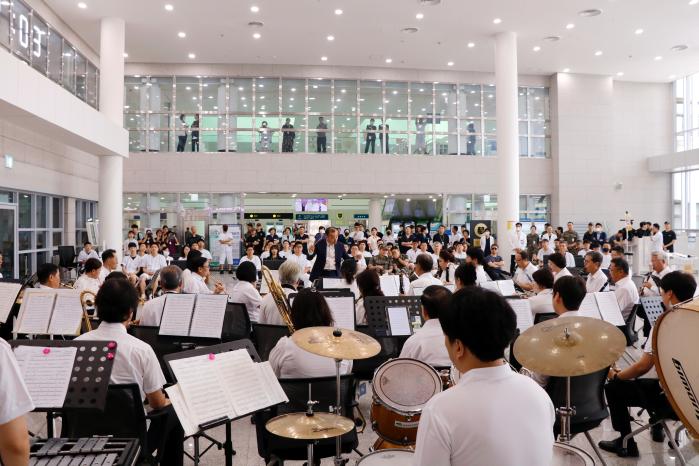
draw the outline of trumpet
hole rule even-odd
[[[83,312],[83,319],[85,323],[86,331],[90,332],[92,328],[91,322],[86,308],[94,306],[94,302],[96,297],[95,293],[89,290],[85,290],[80,293],[80,297],[79,297]],[[86,296],[91,296],[92,298],[91,300]]]
[[[283,320],[287,326],[290,334],[294,333],[295,329],[290,316],[290,307],[282,288],[274,279],[268,267],[262,266],[261,272],[263,278],[267,284],[269,291],[273,298],[279,312]]]

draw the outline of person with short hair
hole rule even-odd
[[[301,276],[301,269],[297,262],[285,261],[280,267],[278,271],[279,275],[279,282],[285,295],[288,299],[289,294],[297,292],[298,282]],[[263,297],[261,302],[258,323],[272,325],[286,325],[286,323],[282,318],[271,291]]]
[[[84,262],[84,272],[78,277],[73,286],[78,292],[89,291],[96,295],[102,283],[99,278],[102,267],[102,263],[99,259],[89,258]]]
[[[553,306],[553,294],[554,278],[552,272],[548,269],[543,268],[535,271],[532,275],[533,282],[534,282],[532,290],[536,292],[536,295],[528,298],[531,310],[533,316],[540,313],[551,313],[555,312]]]
[[[400,353],[400,358],[410,358],[418,360],[435,367],[449,367],[451,363],[447,350],[444,344],[444,335],[441,329],[439,318],[441,313],[449,304],[452,294],[448,289],[442,286],[431,285],[426,288],[420,297],[421,307],[421,313],[424,323],[420,329],[416,330],[414,334],[407,339]]]
[[[200,238],[197,243],[199,251],[201,252],[203,257],[207,258],[209,261],[213,260],[213,257],[210,251],[206,249],[206,244],[203,238],[200,237]]]
[[[491,279],[485,271],[483,265],[484,261],[484,257],[483,250],[477,247],[468,247],[466,254],[467,254],[466,263],[472,263],[476,269],[477,279],[477,283],[480,287],[480,285],[485,282],[492,281]]]
[[[570,276],[572,275],[566,266],[566,261],[564,256],[560,253],[555,253],[550,255],[548,259],[548,266],[551,270],[554,275],[554,283],[559,279],[565,276]]]
[[[92,242],[86,241],[82,250],[79,252],[77,260],[79,265],[83,265],[87,259],[91,258],[100,259],[97,253],[92,247]]]
[[[39,283],[38,288],[43,289],[56,289],[60,288],[60,278],[59,267],[52,263],[45,263],[37,266],[37,278]],[[98,262],[100,260],[95,258]]]
[[[140,270],[140,257],[138,254],[138,245],[135,241],[128,244],[128,252],[122,259],[121,268],[123,273],[134,286],[137,283],[138,279],[137,275]]]
[[[411,282],[407,294],[414,297],[416,289],[423,289],[431,285],[442,285],[441,281],[432,275],[433,265],[433,260],[430,254],[424,253],[417,256],[415,264],[414,273],[418,278]]]
[[[620,258],[616,258],[611,260],[610,271],[610,276],[615,285],[614,292],[620,308],[623,318],[626,320],[632,311],[633,307],[639,302],[639,294],[636,286],[629,275],[629,266],[625,259]]]
[[[432,464],[441,466],[482,465],[515,466],[551,464],[553,452],[555,411],[549,396],[530,378],[512,371],[504,359],[504,350],[514,338],[516,329],[516,316],[505,299],[493,292],[476,287],[472,287],[455,292],[449,304],[440,314],[439,319],[450,360],[461,375],[457,385],[432,397],[423,408],[417,434],[414,464],[421,465]],[[504,447],[499,438],[508,438]]]
[[[657,222],[652,224],[650,239],[651,243],[651,252],[658,252],[662,253],[664,250],[663,240],[663,236],[660,230],[660,226]]]
[[[30,456],[30,446],[27,422],[27,414],[35,409],[34,404],[22,377],[21,371],[10,346],[4,339],[0,338],[0,368],[2,372],[0,379],[0,463],[10,466],[20,465],[24,466],[29,464]]]
[[[262,264],[261,263],[260,257],[254,254],[254,247],[249,244],[246,248],[246,255],[242,257],[239,261],[239,265],[246,262],[250,262],[254,265],[257,272],[260,272]]]
[[[603,256],[598,252],[591,251],[587,253],[584,258],[584,270],[587,274],[586,287],[588,293],[607,291],[609,285],[609,281],[606,275],[602,270],[602,266]]]
[[[100,270],[98,278],[101,284],[107,275],[112,272],[117,270],[118,266],[118,258],[115,249],[108,249],[103,252],[101,256],[102,262],[102,267]]]
[[[477,285],[477,273],[475,265],[472,263],[465,263],[459,265],[455,270],[455,290],[457,291],[463,288]]]
[[[314,255],[315,261],[312,267],[309,279],[312,281],[320,277],[337,278],[340,276],[340,268],[342,261],[350,258],[343,246],[338,240],[339,233],[337,229],[333,227],[327,228],[325,237],[318,241],[314,247]]]
[[[145,290],[148,282],[152,279],[156,272],[167,265],[167,261],[163,255],[159,254],[159,248],[156,242],[149,245],[150,253],[142,258],[140,264],[145,271],[140,276],[138,285],[141,297],[145,297]]]
[[[233,245],[234,241],[233,234],[229,230],[229,225],[223,224],[221,232],[218,237],[218,241],[221,246],[219,255],[220,273],[225,274],[226,265],[228,265],[228,269],[229,273],[232,273],[233,257]]]
[[[194,250],[190,252],[187,260],[188,264],[189,274],[183,274],[183,292],[193,294],[201,293],[202,294],[222,294],[226,291],[224,287],[220,282],[216,282],[213,291],[208,287],[207,282],[210,276],[210,271],[209,260],[202,256],[199,251]]]
[[[676,242],[677,238],[676,233],[672,229],[670,222],[666,221],[664,223],[664,230],[662,231],[663,243],[663,250],[669,253],[674,253],[674,246]]]
[[[242,262],[236,270],[236,276],[238,282],[230,293],[229,301],[231,302],[244,304],[247,310],[251,322],[257,322],[259,317],[259,310],[262,299],[256,287],[257,277],[257,270],[252,262]]]
[[[152,299],[144,303],[139,321],[140,325],[145,326],[160,326],[163,311],[166,298],[168,294],[179,294],[182,286],[182,271],[176,266],[170,265],[161,269],[159,277],[159,284],[163,292],[161,296]]]
[[[557,252],[551,247],[549,239],[542,238],[540,242],[540,248],[537,254],[537,259],[539,264],[544,264],[544,256],[549,256]]]
[[[515,262],[517,267],[513,276],[513,282],[523,290],[530,291],[534,288],[534,283],[533,274],[537,271],[537,267],[532,264],[529,259],[529,254],[525,249],[515,253]]]
[[[557,252],[564,256],[566,263],[566,267],[576,267],[574,255],[568,251],[568,244],[564,240],[560,240],[558,244]]]

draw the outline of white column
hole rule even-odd
[[[519,166],[518,143],[518,76],[517,53],[517,37],[515,32],[503,32],[495,36],[495,64],[497,131],[498,187],[497,233],[500,252],[506,263],[506,268],[509,268],[509,258],[512,253],[508,238],[514,233],[515,224],[519,219]]]
[[[123,19],[117,18],[102,18],[101,23],[100,48],[100,111],[119,127],[123,127],[124,71],[125,24]],[[99,182],[99,225],[101,247],[116,249],[118,255],[121,256],[122,242],[123,156],[109,155],[102,155],[100,159]]]
[[[369,229],[373,227],[378,228],[381,232],[382,220],[382,200],[377,198],[372,198],[369,202],[369,215],[367,225]]]

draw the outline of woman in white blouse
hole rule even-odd
[[[290,337],[283,337],[270,352],[269,362],[277,378],[308,378],[334,376],[336,371],[334,359],[320,356],[310,353],[298,347]],[[298,330],[309,327],[323,326],[332,327],[334,322],[331,312],[324,297],[319,292],[309,289],[302,289],[295,298],[290,310],[290,316],[295,329]],[[352,367],[352,361],[342,361],[340,369],[342,375],[350,372]]]
[[[443,284],[455,284],[455,273],[456,267],[454,255],[444,249],[440,251],[439,256],[437,261],[438,265],[438,273],[437,277],[441,280]]]
[[[291,227],[285,227],[282,234],[281,238],[282,244],[284,241],[288,241],[292,245],[294,241],[294,236],[291,231]]]
[[[236,270],[236,276],[238,282],[230,294],[229,301],[235,303],[241,303],[245,305],[249,315],[251,322],[258,322],[259,310],[262,299],[256,287],[257,277],[257,270],[255,266],[252,262],[244,262],[239,264]]]
[[[551,313],[555,312],[553,308],[553,291],[554,277],[552,273],[549,269],[540,269],[533,273],[532,277],[534,281],[534,290],[537,294],[529,299],[532,315],[535,315],[539,313]]]

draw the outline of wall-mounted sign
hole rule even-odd
[[[314,213],[307,213],[303,214],[296,214],[296,220],[328,220],[328,214]]]
[[[261,219],[286,219],[293,220],[293,213],[250,213],[246,212],[243,217],[248,220]]]
[[[354,217],[354,219],[368,219],[369,217],[369,215],[367,214],[355,214]]]

